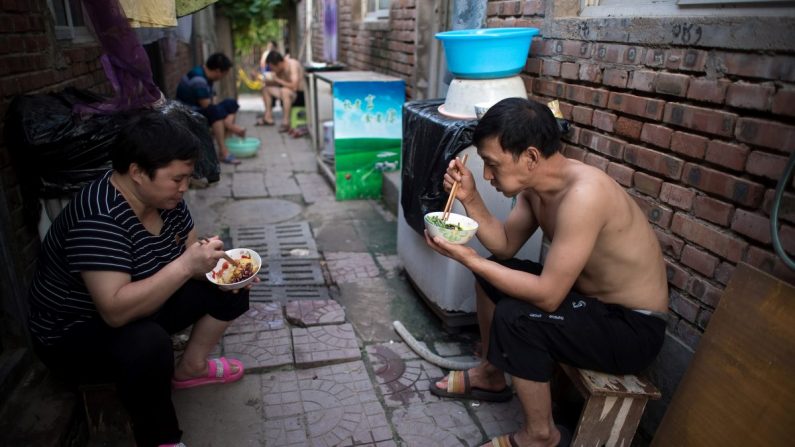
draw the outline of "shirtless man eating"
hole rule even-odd
[[[274,75],[265,78],[265,85],[262,90],[263,99],[265,107],[265,113],[263,119],[257,125],[273,125],[273,98],[281,99],[283,110],[282,124],[279,129],[280,133],[290,131],[290,118],[292,107],[304,106],[303,75],[303,67],[298,61],[289,57],[285,57],[273,49],[268,54],[265,61]]]
[[[469,216],[479,223],[477,238],[494,255],[488,260],[466,245],[452,245],[438,237],[431,239],[426,232],[426,243],[439,253],[460,262],[475,274],[478,319],[483,345],[483,361],[470,371],[454,371],[431,386],[431,391],[438,396],[487,400],[509,400],[512,395],[503,373],[509,374],[525,415],[525,426],[515,433],[494,438],[487,446],[557,446],[561,441],[561,430],[553,423],[549,382],[557,362],[613,374],[635,374],[646,368],[658,354],[664,339],[668,306],[668,292],[665,266],[659,244],[643,212],[625,190],[603,171],[560,154],[560,132],[555,119],[547,107],[531,100],[511,98],[498,102],[483,116],[474,132],[474,143],[484,161],[483,178],[507,197],[516,197],[516,204],[504,223],[490,214],[476,188],[471,173],[458,159],[451,160],[443,182],[449,192],[455,180],[461,182],[456,194]],[[512,258],[539,226],[551,243],[543,265]]]

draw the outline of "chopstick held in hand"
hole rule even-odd
[[[225,259],[233,265],[238,266],[240,262],[232,258],[225,252],[224,252],[222,256]],[[210,242],[207,238],[203,238],[198,242],[203,245]]]
[[[454,181],[448,199],[444,208],[442,219],[443,222],[446,222],[449,217],[450,212],[460,181]],[[464,154],[461,162],[464,166],[466,163],[468,158],[468,154]]]

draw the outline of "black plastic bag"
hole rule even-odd
[[[18,96],[13,99],[5,116],[5,139],[20,182],[26,219],[29,223],[36,224],[39,218],[38,198],[70,198],[85,185],[111,169],[110,151],[118,135],[135,111],[112,114],[81,115],[73,112],[75,105],[100,102],[104,97],[85,91],[69,88],[60,92],[47,94]],[[201,143],[200,153],[194,169],[194,177],[205,178],[211,183],[220,179],[220,167],[206,118],[177,101],[168,100],[156,109],[167,115],[169,119],[178,120],[194,132]]]
[[[437,109],[444,101],[440,99],[407,102],[403,107],[403,129],[401,191],[401,203],[406,221],[421,236],[424,230],[423,218],[426,213],[443,209],[448,196],[443,187],[443,178],[449,162],[461,151],[471,145],[474,129],[478,123],[477,119],[467,120],[454,119],[440,114]]]

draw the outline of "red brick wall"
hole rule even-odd
[[[411,83],[414,70],[416,38],[415,27],[416,12],[415,5],[416,0],[393,0],[388,21],[379,26],[364,23],[358,10],[361,0],[339,0],[338,11],[338,59],[347,65],[349,70],[369,70],[405,79],[407,83],[407,97],[411,97],[412,88]],[[312,39],[313,56],[316,61],[323,61],[323,30],[322,11],[318,12],[313,22]]]
[[[4,116],[13,97],[17,95],[60,90],[68,86],[91,90],[110,95],[111,89],[99,62],[101,53],[98,44],[73,45],[67,41],[55,41],[52,19],[45,0],[18,0],[4,3],[0,9],[0,116]],[[0,170],[11,222],[13,234],[3,234],[16,255],[16,270],[25,285],[30,282],[38,249],[38,236],[36,227],[27,225],[23,217],[21,193],[17,176],[12,166],[7,148],[3,139],[4,122],[0,122]]]

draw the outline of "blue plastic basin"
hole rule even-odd
[[[229,138],[225,140],[226,145],[230,153],[240,158],[253,157],[256,153],[260,146],[260,139],[252,137],[247,137],[243,139],[235,137],[233,138]]]
[[[444,48],[449,71],[458,78],[479,79],[499,78],[511,76],[519,73],[525,65],[529,53],[532,37],[540,33],[538,28],[487,28],[483,29],[457,30],[438,33],[434,36],[442,41]]]

